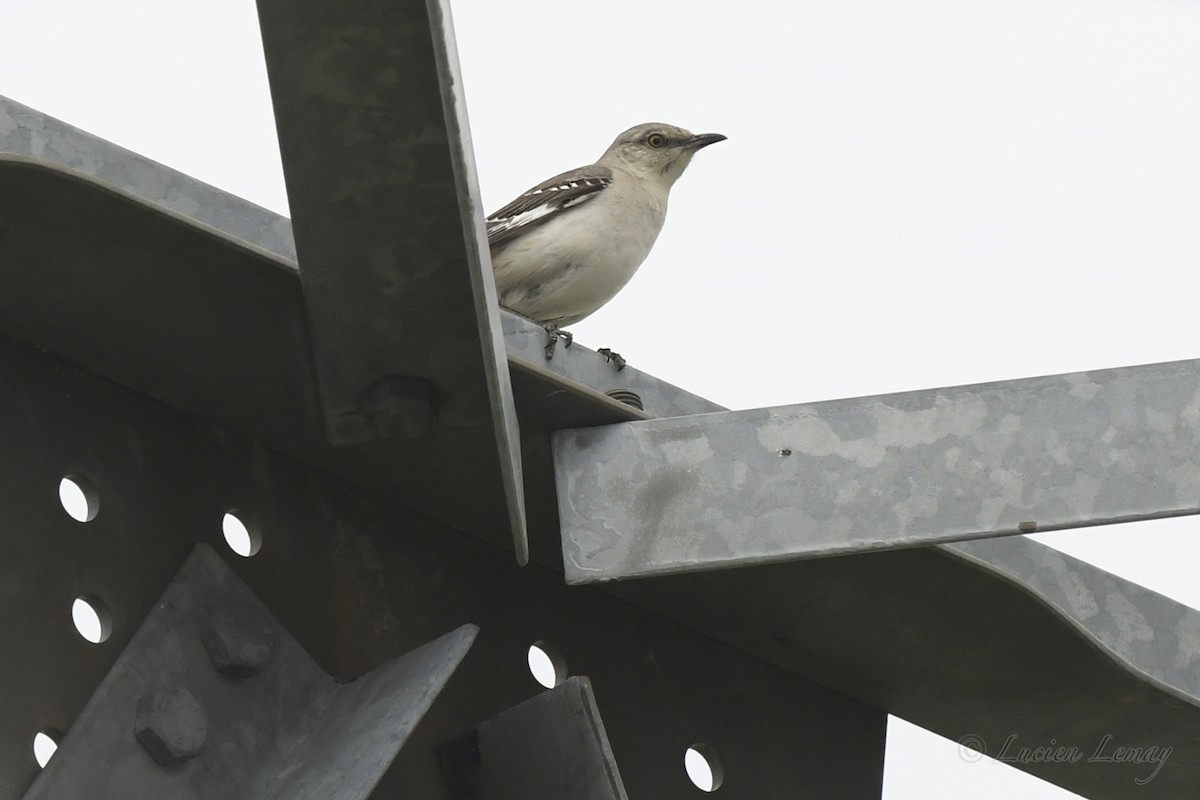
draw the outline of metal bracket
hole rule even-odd
[[[532,797],[541,800],[628,800],[593,694],[589,679],[577,676],[502,713],[438,748],[452,800],[524,800]]]
[[[25,794],[25,800],[56,800],[87,797],[96,800],[264,800],[363,800],[368,797],[474,641],[477,629],[469,624],[345,685],[326,675],[209,546],[198,545],[68,731],[54,757]]]

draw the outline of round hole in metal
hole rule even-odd
[[[724,777],[722,765],[714,749],[710,745],[697,743],[686,749],[684,756],[684,766],[690,780],[698,788],[706,792],[714,792],[721,786]]]
[[[92,595],[82,595],[74,600],[72,607],[72,618],[77,631],[86,640],[94,644],[98,644],[108,639],[112,631],[111,616],[104,602]]]
[[[249,514],[235,509],[226,512],[222,520],[222,530],[226,543],[237,554],[243,557],[250,557],[259,552],[262,544],[262,538],[257,525]]]
[[[559,685],[565,680],[567,675],[565,661],[557,650],[544,641],[537,641],[528,648],[527,661],[530,672],[540,685],[548,689],[554,688]]]
[[[59,497],[61,505],[68,515],[78,522],[90,522],[97,516],[99,509],[99,496],[92,483],[82,475],[72,474],[61,479],[59,486]]]

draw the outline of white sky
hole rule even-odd
[[[731,407],[754,407],[1200,356],[1195,318],[1200,276],[1200,3],[1172,0],[863,0],[602,2],[456,0],[454,11],[482,191],[489,211],[546,176],[596,159],[616,133],[637,122],[659,120],[731,137],[700,154],[675,190],[667,227],[643,269],[617,300],[572,330],[585,345],[615,347],[634,365]],[[1,2],[0,93],[268,207],[287,211],[253,0],[209,0],[203,4],[142,0]],[[885,798],[1061,798],[1074,796],[994,762],[963,763],[954,744],[897,721],[891,726]],[[1194,518],[1046,535],[1041,540],[1198,607],[1200,588],[1194,580]]]

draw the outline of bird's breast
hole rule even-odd
[[[568,325],[589,315],[606,303],[628,282],[649,253],[662,227],[665,211],[647,203],[634,213],[628,213],[628,204],[608,208],[609,197],[600,197],[578,209],[580,213],[566,213],[506,245],[492,256],[501,304],[545,324]]]

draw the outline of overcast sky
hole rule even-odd
[[[1196,308],[1200,291],[1200,3],[1177,0],[858,0],[601,2],[458,0],[453,6],[483,198],[489,210],[553,173],[593,161],[620,130],[651,119],[730,137],[700,154],[675,189],[666,229],[642,270],[617,299],[572,330],[587,346],[612,346],[637,367],[734,408],[754,407],[1187,358],[1200,356]],[[284,214],[286,203],[253,1],[68,0],[40,3],[0,0],[5,35],[0,54],[0,93]],[[892,723],[885,793],[887,799],[1062,798],[1073,796],[996,762],[964,763],[953,744],[902,723]],[[1194,518],[1039,536],[1041,540],[1198,607]]]

